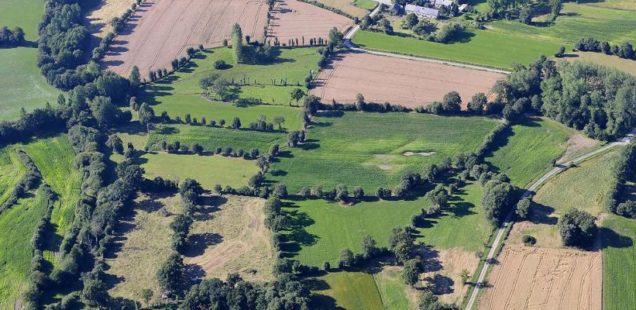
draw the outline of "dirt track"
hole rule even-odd
[[[353,25],[353,21],[343,16],[310,4],[305,3],[295,0],[279,0],[274,7],[270,21],[268,31],[268,40],[272,45],[276,38],[282,44],[288,44],[290,39],[298,40],[299,45],[309,45],[309,38],[320,38],[327,39],[329,31],[335,27],[343,32],[348,28]]]
[[[492,287],[487,287],[479,304],[479,309],[602,309],[602,256],[600,251],[587,252],[565,249],[551,249],[528,247],[517,245],[506,246],[499,258],[500,262],[496,264],[490,276]]]
[[[334,98],[337,102],[346,103],[351,103],[355,101],[356,94],[362,93],[367,101],[381,103],[388,102],[413,108],[442,100],[443,96],[450,91],[459,91],[465,105],[475,93],[482,92],[487,94],[498,79],[502,79],[504,75],[498,73],[464,68],[429,62],[374,55],[366,53],[349,53],[337,60],[319,75],[316,88],[312,90],[312,94],[319,96],[326,102],[331,102]]]
[[[115,39],[102,64],[106,68],[127,77],[133,65],[137,65],[141,71],[142,77],[147,77],[148,71],[163,68],[170,69],[170,63],[173,59],[184,56],[188,47],[198,47],[199,43],[206,47],[214,47],[221,46],[224,39],[230,39],[232,25],[237,22],[242,26],[244,36],[249,35],[252,39],[262,41],[267,18],[268,7],[265,0],[149,0],[144,2],[130,20],[125,30]]]

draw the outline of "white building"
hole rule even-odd
[[[428,18],[437,18],[439,14],[439,10],[435,9],[418,6],[410,4],[405,5],[405,10],[407,14],[413,13],[419,17]]]
[[[442,6],[450,7],[452,5],[453,1],[451,0],[432,0],[431,2],[433,3],[434,7],[439,8]]]

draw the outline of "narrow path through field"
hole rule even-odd
[[[566,170],[574,164],[578,164],[606,151],[615,147],[628,144],[632,139],[636,133],[636,128],[631,133],[615,142],[610,143],[603,147],[580,156],[570,161],[555,167],[533,183],[522,196],[522,198],[529,196],[550,179],[560,173]],[[504,221],[504,225],[498,229],[496,237],[491,246],[486,261],[480,271],[479,276],[465,309],[467,310],[471,310],[476,300],[490,266],[490,262],[494,257],[497,249],[500,245],[502,241],[506,236],[506,233],[513,224],[511,220],[514,210],[513,208],[507,215]]]

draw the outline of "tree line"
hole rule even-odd
[[[636,200],[632,199],[633,189],[628,183],[636,180],[636,145],[633,141],[622,150],[620,158],[614,169],[614,176],[616,180],[610,192],[610,199],[607,207],[608,211],[618,215],[630,218],[636,218]]]
[[[575,48],[580,51],[588,52],[592,52],[603,53],[607,55],[615,55],[621,58],[633,60],[636,60],[636,53],[633,46],[630,42],[625,42],[619,45],[612,45],[606,41],[600,41],[591,37],[586,38],[582,38],[575,43]]]
[[[26,41],[25,38],[25,33],[21,27],[15,27],[14,29],[10,29],[6,26],[0,27],[0,48],[4,48],[15,47],[24,45]]]
[[[16,153],[19,159],[26,168],[26,172],[25,173],[16,184],[10,195],[0,206],[0,215],[7,209],[10,208],[17,203],[19,198],[25,198],[29,192],[38,188],[42,180],[42,176],[38,168],[26,152],[21,149],[17,149]]]

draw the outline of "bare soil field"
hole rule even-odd
[[[503,78],[503,74],[459,67],[430,62],[396,58],[362,53],[349,53],[340,56],[330,65],[320,73],[316,82],[317,87],[312,90],[312,94],[321,97],[324,102],[329,102],[333,100],[343,103],[354,103],[357,94],[361,93],[368,102],[399,104],[411,108],[429,104],[435,101],[441,101],[444,95],[451,91],[458,91],[463,100],[465,105],[475,93],[482,92],[488,94],[496,81]]]
[[[295,0],[278,0],[272,12],[272,16],[269,23],[267,39],[272,45],[276,39],[282,44],[288,44],[289,40],[298,40],[299,45],[309,45],[310,38],[320,38],[327,39],[329,31],[334,27],[343,32],[353,25],[353,21],[343,16],[307,3],[302,2]]]
[[[88,14],[87,19],[90,24],[90,31],[99,37],[103,37],[107,34],[112,31],[111,20],[116,17],[120,17],[129,9],[134,2],[133,0],[102,0],[98,6]]]
[[[184,56],[188,47],[196,47],[200,44],[207,48],[221,46],[224,39],[230,39],[233,23],[239,23],[245,36],[249,36],[254,40],[262,41],[267,20],[268,5],[265,0],[149,0],[144,2],[132,17],[121,35],[117,36],[106,55],[102,64],[106,68],[126,77],[134,65],[139,67],[142,77],[147,77],[148,71],[163,68],[170,69],[170,63],[173,59]]]
[[[429,249],[424,256],[427,260],[428,264],[424,265],[431,269],[425,271],[421,276],[424,285],[432,288],[433,292],[437,294],[441,301],[445,303],[460,305],[469,288],[469,284],[463,284],[461,280],[461,274],[464,269],[471,275],[478,268],[479,260],[473,252],[466,251],[462,249],[454,248],[455,249],[441,250]]]
[[[220,202],[211,204],[217,206],[210,210],[209,218],[202,221],[194,221],[189,237],[193,253],[186,255],[185,263],[199,265],[204,272],[206,278],[218,278],[225,279],[228,273],[238,273],[245,279],[251,281],[266,281],[272,279],[274,256],[274,251],[271,241],[271,233],[264,225],[264,199],[235,196],[224,196]]]
[[[489,282],[484,294],[480,301],[480,309],[602,309],[602,256],[600,251],[588,252],[566,249],[549,249],[511,245],[506,247],[500,255],[499,260],[489,277]]]

